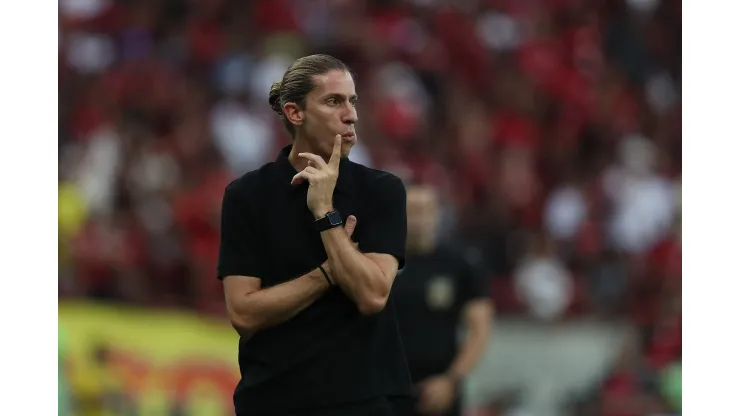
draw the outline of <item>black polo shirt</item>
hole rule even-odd
[[[458,351],[458,336],[463,308],[471,300],[488,298],[485,281],[485,268],[476,252],[449,247],[441,247],[427,254],[419,255],[408,254],[406,267],[399,275],[393,288],[393,295],[397,308],[397,315],[403,343],[413,381],[417,382],[427,377],[444,373],[448,370]]]
[[[362,317],[353,301],[335,286],[313,304],[285,323],[256,333],[250,338],[239,341],[239,363],[242,378],[235,390],[234,403],[238,414],[256,414],[314,408],[383,396],[410,395],[410,380],[397,326],[394,303],[390,298],[382,313]],[[288,160],[289,145],[280,154],[277,160],[239,178],[226,187],[222,209],[221,238],[218,276],[243,275],[261,278],[263,288],[278,285],[306,274],[328,259],[320,235],[316,230],[313,216],[306,204],[308,184],[294,186],[289,183],[296,172]],[[386,253],[395,256],[401,268],[405,261],[406,219],[405,187],[397,176],[343,159],[340,163],[339,176],[334,195],[334,206],[345,220],[348,215],[356,215],[358,222],[353,237],[362,252]]]

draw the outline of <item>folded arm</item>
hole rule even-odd
[[[355,301],[361,313],[366,314],[378,313],[385,307],[390,291],[392,283],[404,257],[406,234],[406,195],[404,186],[400,179],[390,174],[382,174],[373,180],[368,189],[363,189],[365,203],[370,205],[367,211],[371,215],[367,218],[359,218],[363,223],[362,228],[367,231],[358,239],[362,252],[358,251],[345,231],[340,228],[329,229],[320,234],[332,269],[335,281],[349,297]],[[339,172],[342,138],[340,134],[335,137],[334,149],[328,163],[320,156],[309,153],[300,153],[296,156],[308,159],[310,165],[294,176],[291,183],[309,182],[307,197],[307,206],[318,220],[333,210],[333,195]]]
[[[384,308],[390,293],[393,282],[404,258],[407,231],[406,214],[406,194],[404,185],[396,176],[387,175],[377,179],[369,193],[372,204],[369,211],[372,215],[368,218],[357,218],[359,249],[341,228],[335,228],[322,232],[322,240],[335,281],[349,297],[355,301],[361,313],[366,314],[378,313]],[[351,215],[347,223],[355,220]],[[324,212],[318,211],[317,218]]]
[[[247,337],[258,331],[280,324],[290,319],[319,299],[330,286],[320,270],[317,268],[296,279],[268,288],[262,289],[260,279],[254,277],[234,275],[223,278],[225,296],[228,313],[232,325],[240,335]]]
[[[320,298],[329,286],[322,272],[317,268],[293,280],[270,287],[263,288],[261,277],[266,275],[264,259],[262,230],[258,221],[259,208],[253,203],[259,200],[254,182],[235,181],[226,188],[223,199],[221,217],[221,235],[219,252],[218,277],[222,279],[228,313],[233,326],[242,336],[249,336],[255,332],[280,324],[292,318]],[[326,261],[324,267],[329,267]]]
[[[345,231],[338,227],[323,232],[321,236],[328,256],[334,281],[357,305],[359,311],[365,315],[378,313],[384,308],[388,298],[392,284],[398,269],[398,261],[392,255],[375,253],[363,254],[355,247]]]

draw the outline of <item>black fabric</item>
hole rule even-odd
[[[385,397],[378,397],[364,400],[332,406],[322,407],[308,410],[271,413],[264,413],[245,415],[246,416],[411,416],[413,413],[408,413],[405,406],[402,413],[398,413],[395,401]],[[242,416],[238,413],[237,416]]]
[[[393,296],[398,306],[397,317],[404,347],[413,381],[417,382],[434,375],[445,373],[455,358],[458,348],[458,332],[464,306],[473,299],[488,299],[485,275],[485,268],[480,264],[479,257],[450,247],[442,247],[430,253],[417,256],[409,254],[406,267],[398,276],[393,288]]]
[[[417,410],[419,404],[418,397],[414,397],[409,400],[398,401],[394,404],[395,416],[430,416],[419,412]],[[458,396],[454,400],[448,412],[434,416],[462,416],[463,412],[462,398],[458,392]]]
[[[411,394],[411,385],[395,317],[395,304],[391,298],[382,313],[362,317],[353,301],[337,287],[333,287],[317,301],[290,320],[278,326],[266,329],[239,341],[239,362],[242,378],[235,390],[234,401],[237,413],[286,412],[341,404],[375,397]],[[296,172],[287,159],[290,150],[287,146],[275,161],[232,182],[226,189],[223,201],[221,247],[217,274],[220,279],[232,275],[260,277],[263,288],[277,285],[301,276],[321,265],[327,258],[320,235],[315,228],[314,218],[306,204],[308,184],[294,186],[289,183]],[[406,219],[405,189],[398,177],[342,159],[334,198],[334,208],[340,212],[345,222],[348,215],[356,215],[358,222],[353,238],[363,252],[387,253],[396,257],[401,267],[405,261]]]

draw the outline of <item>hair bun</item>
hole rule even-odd
[[[273,111],[282,116],[283,112],[282,106],[280,101],[281,85],[281,81],[276,81],[278,82],[273,83],[270,90],[269,95],[269,104]]]

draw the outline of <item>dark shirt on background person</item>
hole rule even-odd
[[[418,382],[429,376],[446,372],[457,354],[464,308],[470,301],[489,299],[484,268],[460,250],[442,246],[427,254],[407,254],[406,265],[394,285],[393,292],[402,340],[413,382]]]
[[[432,186],[414,185],[407,188],[407,204],[408,232],[405,268],[399,274],[392,293],[396,306],[400,332],[415,389],[414,399],[406,415],[435,415],[454,416],[462,414],[463,401],[461,385],[485,350],[491,328],[492,304],[488,294],[485,268],[478,250],[464,248],[460,245],[441,245],[438,240],[440,203],[437,191]]]

